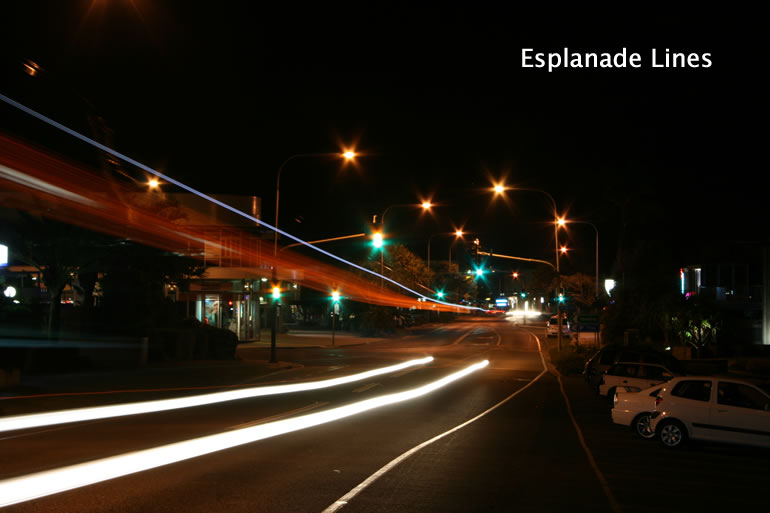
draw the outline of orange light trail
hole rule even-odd
[[[459,311],[465,307],[423,302],[402,293],[380,288],[378,284],[368,278],[319,260],[295,253],[290,250],[283,251],[276,257],[256,239],[252,245],[244,245],[233,242],[255,238],[234,226],[222,227],[230,232],[227,238],[219,239],[203,228],[176,223],[162,216],[150,205],[142,205],[133,200],[137,193],[113,179],[100,175],[0,134],[0,184],[7,193],[2,196],[4,205],[114,236],[123,237],[154,247],[187,255],[202,254],[206,245],[218,246],[222,250],[238,256],[243,266],[268,276],[272,267],[276,267],[278,279],[286,281],[300,281],[302,285],[320,291],[327,291],[332,283],[345,293],[346,298],[361,302],[407,308]],[[192,210],[182,207],[181,213],[188,216],[197,215]],[[295,271],[302,271],[302,280],[296,278]]]

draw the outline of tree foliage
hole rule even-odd
[[[596,290],[594,277],[583,273],[577,273],[572,275],[563,275],[561,280],[562,284],[566,291],[567,296],[579,304],[586,306],[590,306],[594,304],[596,299],[595,294]]]

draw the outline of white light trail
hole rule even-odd
[[[391,394],[320,412],[199,438],[56,469],[0,481],[0,507],[7,506],[170,464],[268,438],[334,421],[384,406],[416,398],[434,391],[488,365],[488,361],[484,360],[438,380],[408,391]]]
[[[17,430],[130,415],[142,414],[211,404],[241,399],[321,389],[363,380],[384,374],[400,371],[404,369],[429,363],[434,360],[432,355],[424,358],[407,361],[402,363],[365,372],[321,381],[248,388],[179,398],[75,409],[0,418],[0,432]]]

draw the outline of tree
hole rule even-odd
[[[566,290],[566,294],[579,304],[586,306],[592,306],[595,302],[595,277],[582,273],[577,273],[572,275],[562,275],[562,285]]]
[[[717,334],[721,330],[722,322],[718,312],[712,300],[705,296],[698,295],[690,298],[683,298],[674,308],[669,318],[669,327],[682,343],[690,345],[696,350],[696,354],[700,357],[700,352],[710,344],[716,343]]]
[[[385,258],[385,263],[392,271],[384,273],[391,276],[396,281],[414,290],[417,290],[424,287],[429,287],[431,282],[432,274],[422,259],[400,244],[394,244],[386,251]]]

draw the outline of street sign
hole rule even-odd
[[[578,331],[583,332],[600,332],[600,322],[599,315],[578,315]]]

